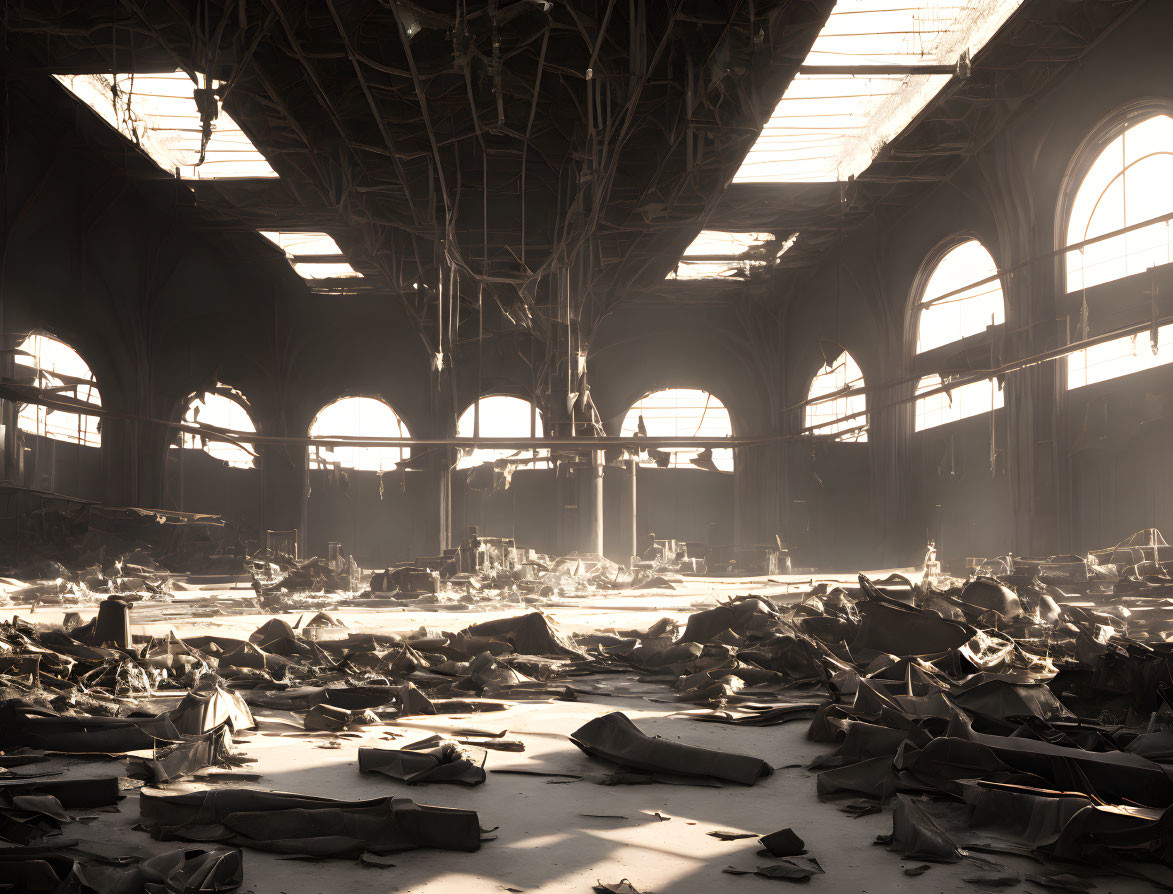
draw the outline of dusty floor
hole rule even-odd
[[[639,891],[666,894],[770,891],[787,882],[721,873],[726,866],[749,868],[771,861],[757,857],[756,838],[724,842],[707,834],[715,830],[763,834],[792,826],[827,872],[810,883],[824,892],[932,892],[984,890],[964,878],[996,873],[978,862],[934,866],[920,877],[904,876],[903,867],[917,865],[872,844],[876,836],[891,831],[891,811],[855,819],[839,809],[846,800],[819,802],[813,776],[802,767],[828,748],[807,741],[805,721],[761,729],[698,723],[681,715],[693,707],[675,700],[667,686],[637,683],[632,675],[574,678],[575,687],[622,694],[580,694],[578,702],[522,703],[502,712],[411,719],[341,735],[304,733],[300,717],[284,711],[255,710],[260,729],[238,739],[235,750],[257,760],[244,770],[262,775],[251,787],[347,799],[401,795],[423,803],[477,809],[483,828],[497,827],[496,836],[476,853],[413,851],[393,856],[393,868],[372,868],[347,860],[311,862],[246,850],[243,891],[255,894],[383,894],[387,892],[589,892],[593,884],[628,879]],[[774,775],[749,788],[664,785],[602,786],[589,779],[602,771],[566,738],[592,716],[622,709],[647,733],[698,745],[759,756],[776,768]],[[399,746],[436,732],[463,728],[502,731],[525,743],[525,753],[488,752],[488,782],[477,788],[437,785],[408,786],[380,776],[357,773],[358,746]],[[664,615],[683,620],[698,601],[750,591],[785,599],[786,586],[759,580],[717,581],[694,579],[675,591],[631,593],[569,601],[546,611],[566,631],[645,628]],[[491,613],[344,608],[330,611],[355,631],[405,633],[423,626],[452,631],[473,622],[519,613],[519,609]],[[66,837],[83,843],[98,842],[118,851],[158,852],[168,847],[131,828],[138,822],[137,793],[131,789],[117,812],[66,827]],[[133,633],[217,633],[246,636],[271,616],[252,614],[134,624]],[[492,771],[534,766],[589,777],[568,782]],[[1106,877],[1098,882],[1097,892],[1152,891],[1148,884]],[[111,771],[106,761],[69,761],[71,774],[104,775]],[[16,613],[30,621],[60,624],[62,611],[44,608]],[[1032,861],[999,855],[994,859],[1007,870],[1038,871]],[[169,791],[209,784],[187,782]],[[298,613],[281,615],[293,624]],[[1029,883],[1016,890],[1040,890]]]

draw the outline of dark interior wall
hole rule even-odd
[[[675,539],[681,541],[694,541],[714,546],[728,545],[733,542],[734,497],[732,486],[733,476],[699,469],[673,469],[641,468],[639,472],[637,497],[638,527],[643,536],[653,531],[657,539]],[[622,480],[627,476],[621,469],[614,477]],[[620,539],[625,546],[629,536]],[[619,521],[615,529],[623,530]]]
[[[792,443],[788,445],[789,498],[784,541],[790,552],[794,568],[826,568],[874,567],[885,564],[882,544],[887,523],[886,514],[872,512],[870,450],[868,443],[842,443],[822,441],[816,444]]]
[[[1173,454],[1173,370],[1166,366],[1131,376],[1081,388],[1069,393],[1067,425],[1071,456],[1072,549],[1081,553],[1114,545],[1141,528],[1156,527],[1169,536],[1173,529]],[[1141,349],[1146,351],[1145,336],[1141,335]]]
[[[706,391],[722,402],[729,412],[734,436],[768,433],[774,425],[773,407],[778,404],[777,345],[757,342],[762,333],[735,295],[733,300],[695,305],[634,298],[602,322],[590,344],[591,393],[609,434],[618,435],[628,408],[649,393],[666,388],[694,388]],[[749,451],[737,450],[733,475],[700,470],[640,468],[637,501],[640,531],[654,531],[658,538],[694,541],[715,545],[771,541],[776,527],[768,520],[762,524],[746,524],[744,520],[778,499],[775,490]],[[630,504],[628,472],[608,468],[606,511],[606,550],[612,558],[625,558],[630,548]],[[774,518],[768,511],[761,518]]]
[[[312,294],[275,249],[256,233],[242,232],[196,208],[186,187],[171,181],[51,79],[41,76],[6,81],[7,140],[5,173],[7,238],[3,274],[3,314],[7,333],[42,330],[73,346],[94,371],[104,407],[133,416],[179,420],[191,395],[220,381],[243,392],[259,433],[303,437],[318,409],[342,395],[367,394],[386,399],[419,435],[436,430],[426,357],[396,304],[374,297],[323,298]],[[79,493],[117,504],[176,506],[166,461],[171,435],[155,425],[107,418],[99,460],[65,469],[60,448],[57,479]],[[266,447],[257,485],[238,486],[236,471],[211,462],[188,464],[198,483],[185,488],[185,508],[218,511],[281,530],[301,524],[300,498],[304,488],[302,447]]]
[[[260,542],[264,504],[264,483],[261,470],[254,468],[243,469],[230,466],[199,449],[183,449],[176,447],[167,451],[163,508],[172,508],[187,512],[217,514],[238,527],[244,537],[255,542]]]
[[[50,439],[22,431],[17,445],[21,453],[22,473],[20,482],[22,486],[88,500],[100,501],[104,499],[102,452],[100,448]]]
[[[852,352],[872,388],[867,445],[794,442],[739,448],[735,475],[718,477],[691,470],[641,470],[639,524],[665,537],[764,543],[780,532],[801,566],[919,562],[927,535],[935,531],[944,557],[1010,550],[1026,553],[1102,546],[1167,516],[1168,406],[1173,382],[1168,369],[1067,393],[1058,362],[1009,375],[995,431],[996,469],[989,471],[989,418],[973,419],[915,434],[907,399],[922,368],[912,355],[908,307],[923,259],[946,240],[975,235],[1014,276],[1006,279],[1007,323],[948,368],[962,370],[1062,345],[1080,309],[1063,293],[1057,262],[1024,263],[1055,248],[1068,173],[1102,123],[1131,102],[1173,102],[1173,75],[1166,44],[1173,27],[1173,3],[1143,2],[1044,95],[1028,103],[951,177],[909,210],[878,210],[825,265],[803,275],[779,274],[769,310],[747,308],[736,296],[695,304],[634,296],[596,325],[587,351],[592,394],[608,431],[615,434],[630,403],[659,387],[703,388],[727,405],[738,435],[795,435],[802,427],[800,403],[817,368],[844,347]],[[175,493],[167,461],[170,433],[141,419],[179,419],[190,395],[220,380],[245,394],[261,435],[302,437],[319,409],[341,396],[366,395],[386,399],[417,436],[450,435],[454,416],[480,394],[534,395],[531,342],[519,334],[460,351],[449,383],[438,382],[410,321],[386,296],[325,297],[311,294],[277,251],[257,235],[214,218],[50,78],[6,80],[4,333],[44,330],[73,346],[93,368],[106,407],[129,418],[105,420],[101,450],[57,457],[55,488],[120,504],[169,505]],[[318,472],[309,477],[308,536],[312,553],[338,538],[371,565],[436,551],[441,487],[433,452],[418,450],[424,469],[401,479],[386,475],[382,500],[373,473],[351,473],[345,490]],[[555,553],[578,547],[582,540],[580,480],[521,470],[502,494],[467,493],[460,472],[454,478],[452,529],[458,538],[467,524]],[[307,481],[300,444],[264,445],[260,470],[242,473],[195,461],[184,489],[184,508],[234,513],[262,528],[299,527]],[[1087,292],[1090,335],[1149,317],[1153,280],[1143,275]],[[607,472],[607,552],[618,559],[630,552],[625,471]],[[1173,283],[1163,270],[1156,292],[1159,313],[1173,313]],[[1102,437],[1085,427],[1106,416]],[[940,472],[948,448],[951,473]]]
[[[1066,196],[1079,182],[1072,176],[1095,155],[1094,137],[1122,108],[1143,101],[1154,107],[1173,102],[1173,69],[1168,64],[1167,35],[1173,31],[1173,4],[1147,2],[1105,36],[1044,95],[1028,103],[951,177],[906,211],[878,210],[823,267],[786,285],[787,313],[779,334],[786,359],[788,402],[802,400],[821,358],[843,345],[856,357],[869,383],[869,485],[878,524],[842,538],[844,555],[863,558],[880,542],[888,564],[920,562],[926,533],[936,529],[943,558],[996,552],[1043,553],[1117,542],[1161,510],[1143,508],[1164,500],[1142,494],[1137,482],[1146,481],[1153,493],[1164,493],[1173,458],[1143,416],[1173,396],[1173,378],[1166,369],[1152,373],[1148,411],[1126,395],[1139,388],[1139,376],[1097,386],[1103,396],[1120,396],[1119,429],[1108,448],[1075,447],[1071,440],[1082,422],[1084,394],[1066,392],[1063,362],[1048,363],[1006,376],[1006,410],[997,412],[998,467],[989,472],[989,416],[914,434],[911,405],[898,403],[910,397],[916,377],[935,370],[966,371],[1060,347],[1077,328],[1080,296],[1066,296],[1060,262],[1050,256],[1065,232]],[[967,343],[968,350],[927,363],[915,357],[910,306],[925,259],[944,242],[969,237],[980,238],[1002,270],[1015,270],[1003,280],[1008,322]],[[1088,291],[1089,336],[1150,318],[1153,276],[1143,275]],[[844,527],[864,481],[856,466],[823,462],[818,508],[789,501],[786,528],[795,534],[807,528],[806,518],[825,514]],[[951,442],[963,473],[942,479],[936,472],[945,445]],[[807,473],[799,450],[786,465],[791,488],[799,488]],[[1173,304],[1158,296],[1158,313],[1173,313]],[[802,426],[797,412],[787,421],[788,431]]]
[[[54,81],[40,76],[7,80],[7,248],[3,273],[5,329],[14,332],[42,329],[74,347],[94,370],[104,406],[130,417],[180,419],[191,395],[220,381],[241,391],[260,435],[301,437],[320,408],[343,396],[373,396],[389,403],[417,436],[449,436],[454,415],[482,394],[505,393],[533,399],[535,384],[526,358],[536,350],[524,337],[498,337],[460,353],[449,388],[437,387],[417,335],[394,302],[382,296],[314,296],[266,240],[197,209],[186,187],[171,181]],[[308,482],[299,445],[264,445],[257,470],[233,470],[196,451],[185,451],[182,500],[171,433],[150,423],[107,418],[103,446],[75,462],[58,446],[55,486],[108,502],[221,512],[255,529],[306,527],[309,551],[324,553],[326,540],[340,539],[367,563],[382,564],[436,551],[440,492],[435,471],[413,473],[403,493],[400,476],[386,476],[381,500],[374,474],[350,471],[345,489],[325,473],[311,473],[304,517],[300,504]],[[639,326],[650,326],[651,338],[592,361],[592,392],[609,417],[657,386],[703,387],[718,395],[730,409],[736,429],[754,430],[761,402],[729,336],[706,315],[638,311],[618,323],[621,343]],[[454,473],[452,529],[458,538],[469,523],[552,553],[579,547],[577,517],[561,507],[580,504],[574,482],[554,483],[553,472],[517,472],[511,489],[501,494],[466,493],[462,472]],[[691,538],[715,519],[727,529],[733,490],[732,476],[707,477],[685,470],[659,473],[652,480],[679,481],[678,486],[651,484],[641,505],[657,526]]]
[[[453,511],[454,535],[461,540],[467,528],[475,526],[481,535],[492,537],[513,537],[519,545],[548,554],[556,554],[562,551],[558,541],[558,505],[555,472],[551,469],[519,469],[513,473],[510,485],[507,489],[496,491],[467,486],[468,470],[456,470],[453,477],[460,485]]]
[[[434,552],[433,535],[426,522],[430,517],[432,491],[427,473],[416,471],[383,473],[381,494],[378,475],[375,471],[347,470],[342,474],[324,470],[312,470],[309,474],[310,492],[307,509],[308,532],[307,544],[310,555],[326,556],[328,541],[338,541],[365,568],[380,568]]]
[[[1013,545],[1006,521],[1012,513],[1011,497],[1005,461],[1006,435],[1006,413],[999,410],[990,415],[978,416],[915,433],[912,438],[915,490],[913,497],[913,517],[923,518],[923,526],[918,535],[922,542],[932,539],[938,546],[939,554],[952,559],[1003,555],[1011,551]]]

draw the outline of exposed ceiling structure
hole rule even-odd
[[[981,49],[1023,2],[1019,0],[920,0],[906,3],[895,0],[839,0],[806,58],[735,177],[735,182],[838,182],[860,175],[871,163],[879,150],[902,130],[953,77],[966,78],[970,56]]]
[[[18,4],[8,11],[8,33],[29,38],[21,49],[95,108],[110,105],[104,116],[167,169],[190,181],[200,203],[233,212],[241,222],[271,232],[328,234],[343,255],[320,263],[345,263],[363,276],[348,287],[383,293],[400,302],[431,352],[442,352],[462,339],[461,326],[527,330],[542,338],[561,323],[598,320],[629,291],[662,280],[720,195],[829,15],[833,0],[647,3],[643,0],[569,4],[532,0],[470,4],[397,0],[142,2],[127,0],[101,9],[88,4]],[[215,172],[231,169],[251,142],[265,167],[228,178]],[[183,121],[169,101],[193,93]]]
[[[101,7],[60,1],[8,4],[7,27],[24,70],[50,73],[170,174],[184,179],[200,205],[276,243],[311,288],[324,294],[376,293],[400,304],[439,367],[458,344],[495,332],[525,333],[543,341],[588,343],[594,326],[627,297],[713,299],[782,269],[810,265],[880,207],[906,204],[948,175],[1028,97],[1041,90],[1121,15],[1127,2],[1073,4],[1057,0],[768,0],[653,4],[638,0],[566,4],[535,0],[467,4],[445,0],[323,0],[319,2],[216,0],[125,1]]]
[[[807,267],[826,258],[843,237],[878,213],[893,213],[913,205],[950,176],[1000,129],[1027,100],[1039,95],[1134,8],[1130,0],[1106,0],[1100,3],[1071,3],[1064,0],[982,0],[926,0],[918,3],[841,0],[823,33],[837,37],[827,48],[841,47],[848,34],[840,29],[851,19],[878,21],[878,15],[912,23],[920,16],[940,16],[942,40],[918,62],[903,60],[883,43],[894,38],[907,41],[916,33],[898,26],[896,35],[875,35],[878,57],[844,65],[837,59],[829,63],[813,52],[822,46],[822,34],[785,95],[803,97],[809,77],[840,78],[854,70],[854,81],[866,81],[870,72],[904,71],[902,89],[888,89],[880,102],[865,85],[843,94],[843,103],[824,108],[836,123],[831,135],[837,151],[820,148],[804,162],[833,165],[845,179],[820,181],[804,172],[769,182],[749,182],[754,166],[743,166],[705,223],[711,227],[799,232],[799,239],[778,266],[784,269]],[[764,139],[788,112],[785,96],[763,133]],[[810,138],[817,119],[804,120],[799,102],[798,130]],[[842,151],[863,153],[868,162],[860,171],[859,157],[844,165]],[[855,117],[859,130],[849,130],[843,114]],[[840,23],[834,21],[848,11],[854,14]],[[901,127],[892,132],[893,115]]]

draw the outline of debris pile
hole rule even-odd
[[[158,841],[198,841],[202,847],[119,862],[128,891],[214,882],[224,892],[240,883],[240,847],[317,858],[359,857],[370,861],[419,846],[471,852],[486,838],[475,811],[425,806],[397,796],[354,801],[240,788],[176,791],[174,782],[244,765],[233,738],[257,726],[254,710],[293,712],[297,722],[283,728],[337,749],[359,729],[397,737],[406,718],[501,711],[513,704],[607,695],[625,684],[664,687],[656,701],[677,703],[691,720],[740,727],[805,721],[808,737],[830,749],[809,765],[819,797],[850,800],[843,810],[855,817],[892,807],[892,831],[879,842],[912,862],[904,872],[919,875],[936,863],[972,862],[986,885],[1034,881],[1061,889],[1075,884],[1064,866],[1173,884],[1166,816],[1173,803],[1173,607],[1173,563],[1158,532],[1144,532],[1112,550],[1092,556],[983,560],[966,580],[945,577],[935,565],[918,583],[905,576],[818,583],[784,600],[748,594],[640,629],[569,634],[536,610],[446,630],[423,627],[407,634],[356,632],[326,612],[268,619],[248,635],[134,636],[131,621],[144,604],[113,593],[89,622],[56,629],[15,619],[0,625],[0,840],[0,882],[18,890],[53,891],[93,877],[102,858],[80,847],[51,844],[78,809],[112,808],[132,778],[153,786],[139,793],[140,828]],[[775,768],[761,757],[655,737],[620,710],[588,718],[570,737],[580,765],[554,768],[538,762],[486,769],[489,752],[524,752],[525,744],[499,733],[463,729],[388,747],[356,748],[357,770],[401,784],[491,785],[491,772],[540,774],[557,783],[763,785]],[[595,556],[565,557],[542,567],[504,542],[489,541],[454,555],[447,577],[426,567],[388,570],[384,584],[399,594],[426,592],[440,581],[490,579],[533,587],[612,586],[619,567]],[[760,835],[767,863],[726,873],[802,882],[825,872],[793,829]],[[118,769],[95,778],[40,778],[37,766],[62,755],[102,756]],[[284,564],[281,587],[256,586],[260,599],[330,580],[338,568],[315,561]],[[1010,872],[993,858],[1030,856],[1044,867],[1036,874]],[[13,858],[19,851],[36,870],[35,878]],[[715,832],[724,841],[758,835]],[[607,767],[595,776],[579,766]]]

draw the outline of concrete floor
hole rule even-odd
[[[840,810],[841,803],[816,799],[814,775],[801,768],[828,748],[807,741],[805,721],[769,728],[742,728],[695,722],[678,713],[694,707],[674,700],[668,687],[634,683],[634,676],[576,678],[573,685],[606,690],[622,682],[623,695],[583,694],[578,702],[522,703],[502,712],[411,719],[341,736],[303,733],[299,715],[258,709],[259,730],[244,736],[233,749],[257,760],[245,770],[263,775],[252,787],[348,799],[398,795],[423,803],[476,809],[484,828],[497,827],[497,840],[485,843],[477,854],[413,851],[393,856],[394,868],[370,868],[349,860],[310,862],[245,850],[245,894],[387,894],[397,892],[484,894],[502,892],[589,892],[593,884],[628,879],[639,891],[678,894],[775,890],[781,881],[722,874],[723,867],[751,868],[771,861],[756,856],[756,839],[723,842],[707,833],[718,830],[764,834],[792,826],[827,872],[811,881],[824,892],[933,892],[982,890],[962,878],[992,873],[978,864],[937,865],[919,877],[904,876],[902,867],[916,865],[872,843],[877,835],[891,832],[891,812],[854,819]],[[596,777],[606,769],[575,749],[566,736],[593,716],[621,709],[647,733],[710,748],[741,752],[766,759],[777,772],[753,787],[603,786],[588,779],[555,785],[542,777],[495,774],[494,769],[533,766]],[[477,789],[440,785],[407,786],[378,775],[361,776],[356,769],[358,746],[398,747],[436,732],[463,728],[502,731],[525,743],[525,753],[488,752],[488,781]],[[695,602],[733,593],[782,591],[764,581],[715,582],[698,578],[677,591],[583,598],[547,611],[557,624],[569,631],[646,628],[665,614],[683,620]],[[343,608],[330,611],[353,630],[407,633],[422,626],[450,630],[519,611],[424,612]],[[118,813],[101,813],[95,821],[65,827],[66,837],[128,852],[157,852],[170,847],[131,829],[138,820],[137,791],[130,790]],[[240,615],[134,626],[134,632],[216,633],[246,636],[270,615]],[[1125,893],[1152,890],[1140,882],[1101,878],[1096,891]],[[73,761],[71,772],[98,776],[112,771],[109,762]],[[60,623],[60,610],[43,608],[16,614],[34,622]],[[999,855],[994,859],[1008,870],[1040,872],[1038,863]],[[200,783],[168,787],[178,791]],[[292,623],[299,614],[281,615]],[[1026,883],[1019,890],[1040,890]]]

